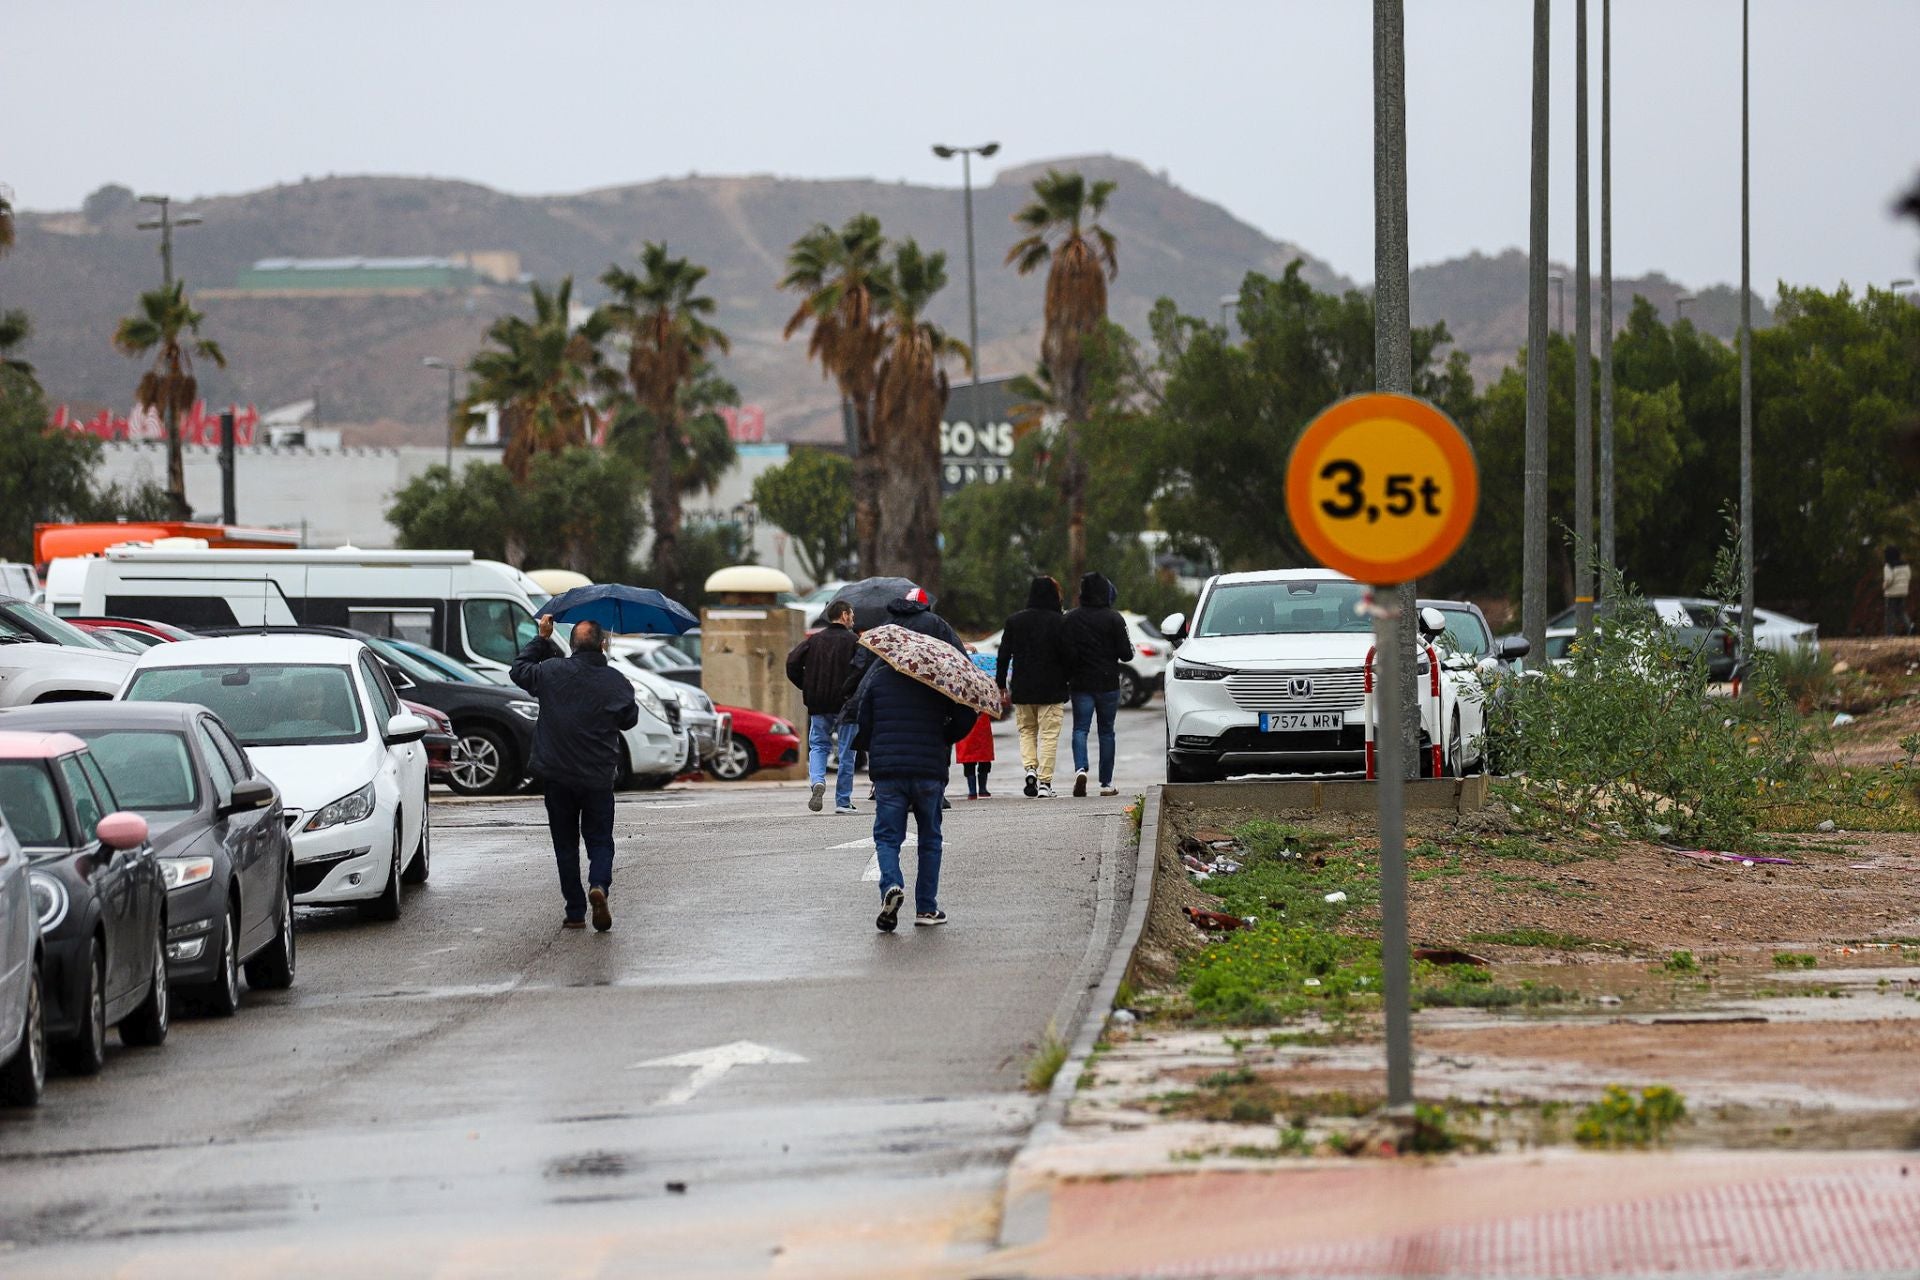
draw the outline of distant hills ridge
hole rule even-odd
[[[611,261],[631,262],[645,240],[660,240],[711,269],[707,284],[735,346],[726,368],[748,402],[763,405],[773,438],[832,440],[839,435],[837,397],[805,358],[804,342],[779,336],[796,300],[777,289],[788,244],[812,225],[871,211],[890,235],[948,252],[951,283],[933,308],[932,319],[964,338],[966,297],[962,201],[956,189],[874,181],[691,176],[556,196],[516,196],[467,182],[397,177],[333,177],[178,203],[206,220],[175,234],[175,266],[207,312],[206,332],[225,346],[231,368],[199,370],[208,402],[274,405],[315,397],[327,425],[359,424],[351,437],[371,444],[441,439],[446,379],[420,365],[426,355],[466,362],[493,316],[524,305],[525,287],[491,281],[414,292],[247,296],[232,288],[258,259],[393,257],[511,260],[542,282],[573,274],[580,301],[599,300],[598,276]],[[1168,295],[1189,313],[1213,318],[1249,269],[1276,276],[1298,257],[1307,280],[1326,290],[1353,286],[1306,248],[1273,238],[1130,159],[1085,155],[1009,169],[974,191],[984,376],[1026,371],[1036,362],[1043,281],[1019,277],[1001,263],[1016,234],[1010,218],[1045,168],[1074,168],[1119,182],[1105,221],[1118,236],[1120,271],[1110,293],[1113,318],[1141,333],[1154,300]],[[0,306],[26,308],[35,326],[27,357],[56,403],[125,408],[139,367],[113,350],[108,337],[139,291],[158,284],[157,235],[134,228],[145,212],[124,188],[106,187],[77,211],[20,214],[17,247],[0,264]],[[1410,285],[1415,323],[1444,319],[1483,381],[1513,360],[1527,329],[1525,253],[1510,249],[1415,268]],[[1700,326],[1727,338],[1736,325],[1737,291],[1700,288],[1687,313]],[[1632,295],[1644,294],[1669,317],[1686,288],[1657,274],[1616,283],[1616,321],[1623,323]]]

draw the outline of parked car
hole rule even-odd
[[[133,657],[110,649],[104,643],[24,600],[0,597],[0,707],[14,707],[46,702],[110,699],[124,681]]]
[[[1123,707],[1140,707],[1164,688],[1166,672],[1173,650],[1173,643],[1150,621],[1138,614],[1122,611],[1133,650],[1132,658],[1121,664],[1120,702]],[[967,645],[971,652],[996,657],[1004,632],[997,630],[991,634]]]
[[[396,920],[402,911],[403,882],[422,883],[429,877],[431,848],[424,739],[429,723],[405,712],[373,650],[360,641],[325,636],[274,634],[205,639],[158,646],[139,659],[121,697],[130,702],[193,702],[217,714],[246,749],[252,762],[280,791],[295,855],[293,887],[296,902],[324,905],[355,903],[368,918]]]
[[[403,708],[427,721],[432,726],[422,741],[427,754],[429,783],[449,785],[451,777],[454,756],[458,741],[450,718],[434,707],[402,698]]]
[[[169,624],[112,615],[68,616],[64,620],[98,638],[104,632],[112,632],[146,648],[159,643],[197,638],[195,633]]]
[[[75,708],[39,708],[10,713],[3,723],[8,730],[65,731],[85,741],[120,805],[144,819],[167,886],[167,968],[171,986],[217,1016],[231,1016],[239,1007],[241,970],[256,990],[291,987],[295,971],[292,899],[293,852],[277,789],[257,770],[225,724],[205,708],[181,703],[115,703]]]
[[[1727,610],[1712,600],[1678,597],[1650,597],[1644,602],[1658,621],[1672,632],[1677,647],[1689,653],[1700,653],[1706,662],[1708,678],[1716,683],[1731,680],[1740,661],[1737,622],[1731,620]],[[1549,660],[1562,661],[1576,633],[1576,612],[1570,608],[1550,618],[1547,623]]]
[[[121,632],[81,624],[78,628],[112,652],[136,657],[149,646],[134,641]]]
[[[1754,611],[1754,641],[1756,648],[1781,653],[1788,653],[1804,648],[1817,656],[1819,650],[1818,625],[1804,622],[1774,611],[1756,607]],[[1727,610],[1728,625],[1738,631],[1741,619],[1741,610],[1736,606]]]
[[[667,682],[679,698],[683,725],[691,737],[692,755],[683,772],[696,771],[717,756],[731,737],[731,716],[717,709],[711,697],[698,686]]]
[[[34,602],[43,589],[38,575],[33,565],[28,563],[0,561],[0,595]]]
[[[0,811],[0,1105],[19,1107],[38,1105],[46,1079],[46,1050],[42,964],[42,943],[33,888],[25,852]]]
[[[821,584],[811,591],[797,597],[789,603],[789,607],[802,610],[806,628],[811,631],[821,626],[826,607],[835,595],[847,585],[843,580],[833,580]]]
[[[1166,689],[1167,775],[1169,782],[1211,781],[1232,773],[1361,773],[1366,768],[1368,720],[1372,710],[1365,667],[1373,645],[1371,620],[1357,609],[1368,588],[1328,569],[1298,569],[1217,575],[1205,583],[1191,621],[1176,613],[1161,623],[1161,631],[1179,641]],[[1438,705],[1430,694],[1432,672],[1424,656],[1419,660],[1422,772],[1435,771],[1431,744],[1441,745],[1440,771],[1458,776],[1481,763],[1485,709],[1474,673],[1441,666]]]
[[[131,1046],[155,1046],[165,1041],[171,1020],[166,943],[168,920],[164,872],[148,840],[147,822],[136,814],[121,811],[104,775],[84,740],[67,733],[0,731],[0,807],[29,861],[33,898],[43,942],[43,1014],[48,1045],[74,1074],[93,1075],[104,1067],[108,1027],[119,1026],[122,1041]]]
[[[609,639],[608,654],[613,660],[654,673],[679,683],[699,687],[702,679],[701,664],[664,637],[642,636],[616,636]]]
[[[711,776],[723,781],[741,780],[761,768],[780,767],[797,763],[800,757],[801,739],[792,723],[780,717],[752,709],[719,705],[716,710],[731,717],[731,733],[721,752],[706,766]]]

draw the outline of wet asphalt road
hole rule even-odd
[[[999,726],[995,799],[969,804],[955,768],[941,899],[952,925],[879,935],[865,779],[856,790],[859,818],[806,812],[804,784],[682,787],[620,799],[612,934],[564,932],[539,799],[436,804],[432,883],[410,891],[400,923],[368,925],[347,912],[302,911],[299,980],[290,993],[250,993],[230,1022],[182,1015],[161,1050],[115,1050],[99,1079],[56,1078],[37,1112],[0,1113],[0,1275],[887,1274],[981,1256],[994,1231],[999,1178],[1034,1116],[1022,1074],[1051,1020],[1069,1037],[1127,911],[1133,853],[1123,805],[1161,775],[1160,703],[1120,716],[1119,798],[1024,800],[1010,722]],[[1063,735],[1060,789],[1072,776]]]

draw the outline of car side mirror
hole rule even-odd
[[[1175,612],[1169,614],[1161,620],[1159,629],[1176,648],[1186,637],[1187,616],[1183,613]]]
[[[272,784],[263,779],[253,778],[236,781],[227,802],[219,807],[221,816],[225,816],[267,808],[276,797]]]
[[[1530,643],[1526,637],[1516,635],[1501,638],[1498,642],[1497,653],[1500,660],[1510,662],[1525,658],[1530,655]]]
[[[432,728],[427,720],[409,713],[402,713],[392,717],[387,723],[384,738],[387,745],[399,745],[421,741]]]
[[[96,825],[96,833],[101,842],[108,848],[117,852],[137,847],[148,839],[149,827],[146,819],[134,812],[118,811],[102,817]]]
[[[1421,634],[1430,640],[1444,633],[1446,626],[1445,616],[1440,610],[1430,607],[1422,607],[1418,613],[1418,623]]]

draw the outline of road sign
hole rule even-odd
[[[1369,393],[1350,397],[1328,408],[1311,423],[1292,451],[1287,474],[1287,506],[1292,523],[1309,552],[1323,564],[1368,584],[1393,585],[1419,578],[1444,563],[1455,551],[1471,525],[1478,498],[1477,469],[1468,440],[1444,413],[1425,401],[1397,394]]]

